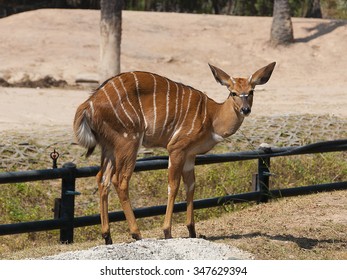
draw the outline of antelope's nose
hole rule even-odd
[[[251,111],[250,107],[242,107],[241,109],[241,113],[246,116],[250,114],[251,112]]]

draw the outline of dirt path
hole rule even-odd
[[[208,61],[220,67],[233,76],[246,76],[270,62],[277,61],[277,66],[269,83],[256,91],[252,117],[297,114],[333,115],[342,118],[347,118],[347,77],[345,71],[347,64],[347,57],[343,55],[347,41],[347,24],[343,21],[293,19],[295,36],[299,42],[287,48],[270,48],[267,43],[272,18],[259,18],[206,15],[150,13],[125,11],[123,16],[122,71],[143,70],[155,72],[205,91],[210,96],[218,101],[224,101],[228,91],[215,82],[207,65]],[[74,84],[76,79],[82,77],[98,79],[98,11],[74,10],[37,10],[0,19],[0,78],[12,83],[38,79],[48,76],[65,80],[70,84]],[[0,131],[9,130],[43,130],[50,126],[70,127],[76,107],[88,96],[89,90],[80,91],[55,89],[34,89],[0,88]]]

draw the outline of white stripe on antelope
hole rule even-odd
[[[253,93],[256,85],[265,84],[269,79],[275,66],[275,61],[257,71],[247,78],[233,78],[220,69],[210,65],[211,70],[217,82],[227,87],[229,92],[224,103],[216,103],[205,94],[191,87],[178,83],[156,74],[138,71],[121,74],[106,81],[83,103],[78,107],[74,121],[74,130],[77,141],[88,150],[87,155],[91,154],[98,143],[101,147],[101,168],[97,176],[100,200],[102,235],[107,245],[112,243],[108,218],[108,190],[111,183],[115,187],[127,220],[132,238],[141,239],[141,234],[136,222],[128,194],[129,183],[135,164],[138,150],[141,145],[148,147],[163,147],[167,149],[169,154],[169,162],[168,175],[169,179],[167,208],[163,228],[165,238],[172,238],[171,229],[173,208],[181,177],[187,189],[187,225],[190,237],[196,236],[193,212],[193,199],[195,182],[194,165],[196,155],[207,152],[219,142],[236,132],[246,116],[250,114],[253,101]]]

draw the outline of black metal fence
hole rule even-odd
[[[304,186],[294,188],[271,190],[269,189],[270,165],[270,159],[274,157],[305,154],[321,153],[343,151],[347,151],[347,139],[342,140],[321,142],[299,147],[271,148],[263,148],[258,150],[233,153],[201,155],[196,158],[196,165],[252,160],[258,160],[258,173],[256,177],[254,190],[252,192],[198,200],[194,200],[194,209],[200,209],[224,205],[226,203],[237,203],[253,201],[266,202],[272,198],[292,196],[325,191],[347,189],[347,181],[316,185]],[[61,198],[55,200],[54,211],[55,212],[54,219],[10,224],[4,224],[0,225],[0,235],[5,235],[47,230],[60,229],[60,242],[69,243],[73,242],[73,236],[74,228],[100,224],[100,215],[95,215],[79,217],[74,217],[75,195],[79,194],[75,189],[75,183],[77,178],[88,177],[95,176],[99,170],[98,166],[77,168],[75,164],[71,163],[65,163],[62,168],[39,170],[0,173],[0,184],[26,182],[33,181],[57,179],[62,179],[61,190]],[[164,156],[147,158],[137,160],[135,168],[135,172],[152,170],[165,169],[168,167],[168,157]],[[140,218],[165,214],[166,205],[158,206],[134,209],[135,217]],[[111,222],[120,221],[125,220],[124,212],[120,211],[109,213],[109,218]],[[186,210],[186,202],[175,203],[174,212],[181,212]]]

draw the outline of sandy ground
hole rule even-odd
[[[289,47],[271,48],[268,44],[271,22],[272,18],[182,14],[166,13],[149,13],[124,11],[123,16],[122,61],[122,71],[141,70],[156,72],[177,81],[190,85],[207,93],[211,97],[220,102],[224,100],[228,94],[226,90],[215,82],[207,64],[209,62],[221,68],[234,77],[249,75],[261,67],[273,61],[278,63],[269,82],[256,91],[252,116],[270,116],[294,114],[302,114],[335,115],[344,119],[347,115],[347,76],[346,72],[347,22],[343,21],[303,19],[293,19],[295,37],[297,42]],[[12,83],[28,80],[35,80],[50,75],[57,79],[62,79],[73,85],[78,78],[98,79],[98,61],[99,11],[82,10],[37,10],[0,19],[0,78]],[[13,130],[43,130],[53,126],[71,129],[71,125],[76,107],[87,98],[90,90],[7,88],[0,88],[0,131]]]

